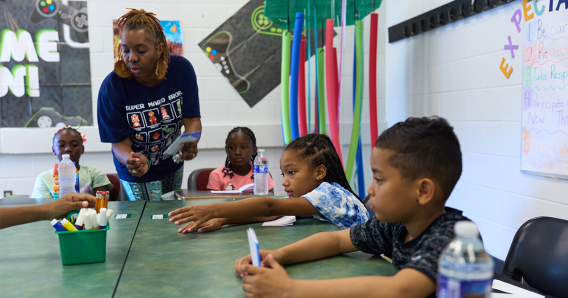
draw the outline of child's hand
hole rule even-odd
[[[247,297],[289,297],[290,292],[293,287],[294,280],[290,278],[285,270],[274,258],[270,253],[266,258],[266,263],[269,267],[258,267],[251,265],[243,265],[240,270],[247,273],[243,278],[243,290],[247,293]]]
[[[131,152],[131,156],[127,158],[126,165],[128,170],[132,175],[136,177],[140,177],[144,175],[148,170],[148,166],[147,159],[143,154]]]
[[[197,142],[193,142],[191,143],[182,143],[182,149],[180,153],[182,153],[184,161],[185,160],[191,160],[196,157],[196,156],[198,152],[197,146]]]
[[[184,226],[177,231],[183,233],[190,232],[197,229],[194,227],[200,227],[204,223],[213,218],[214,218],[214,210],[211,206],[207,205],[199,205],[195,206],[189,206],[180,208],[169,213],[168,216],[176,216],[169,219],[170,223],[175,221],[175,225],[181,225],[179,224],[189,223]]]
[[[48,203],[44,205],[46,213],[45,219],[48,220],[56,219],[65,218],[69,212],[83,208],[94,207],[96,198],[90,194],[70,193],[58,199]]]
[[[252,259],[251,254],[248,254],[248,255],[242,258],[235,261],[235,272],[241,276],[241,278],[248,274],[240,269],[244,266],[252,264]],[[280,260],[279,254],[275,251],[269,250],[259,250],[259,252],[261,260],[261,267],[266,267],[269,265],[265,262],[267,261],[266,259],[268,255],[277,256],[275,259]]]
[[[197,231],[200,233],[204,233],[213,231],[221,229],[221,228],[223,225],[223,219],[218,218],[214,218],[206,222],[199,226]]]

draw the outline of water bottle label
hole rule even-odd
[[[261,173],[259,174],[266,173],[267,175],[268,171],[268,166],[266,165],[254,165],[254,173]]]
[[[464,297],[489,298],[491,290],[492,279],[480,280],[475,280],[469,281],[461,280],[449,277],[439,273],[437,289],[437,298],[459,298]]]

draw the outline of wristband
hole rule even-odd
[[[147,172],[149,172],[151,164],[150,163],[148,159],[147,160],[148,169]]]

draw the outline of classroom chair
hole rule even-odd
[[[214,168],[200,168],[202,169],[197,169],[191,172],[191,173],[188,178],[187,183],[187,189],[190,190],[202,191],[206,191],[210,173],[214,170],[216,169]]]
[[[511,278],[519,282],[523,279],[530,286],[545,294],[557,297],[568,297],[568,221],[550,217],[538,217],[529,220],[522,225],[516,233],[505,261],[501,274]]]
[[[113,185],[113,189],[111,190],[109,194],[110,196],[109,200],[112,201],[128,201],[128,198],[117,175],[113,174],[107,174],[107,177]]]

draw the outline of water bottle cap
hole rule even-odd
[[[459,221],[455,224],[454,229],[455,233],[460,236],[465,237],[473,237],[478,236],[479,232],[477,226],[474,222],[470,221]]]
[[[265,152],[265,149],[258,149],[258,152]]]
[[[70,155],[68,154],[63,154],[62,157],[64,159],[70,159]]]

